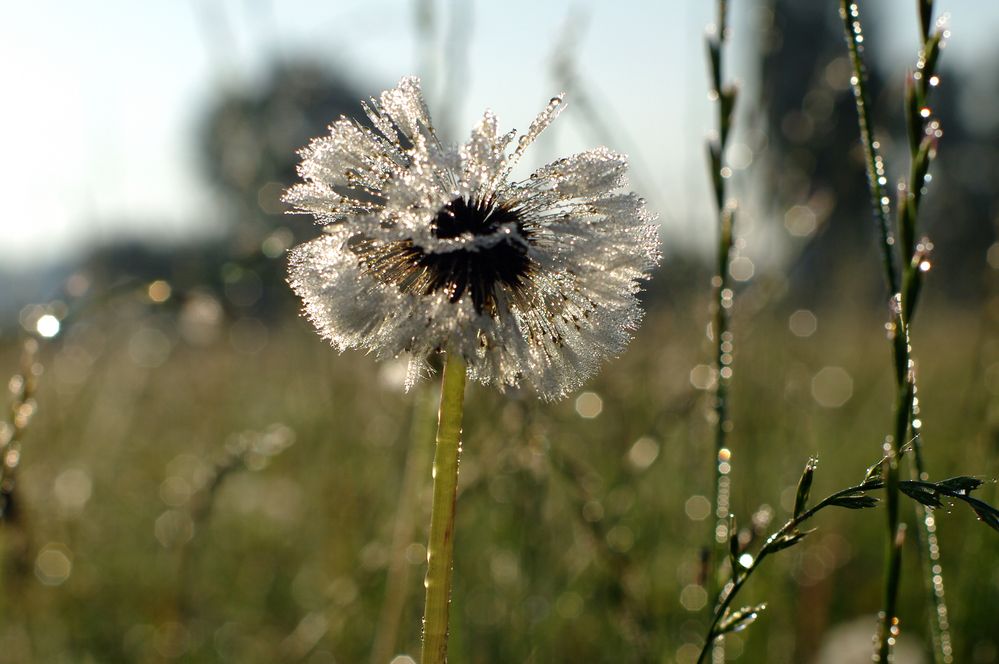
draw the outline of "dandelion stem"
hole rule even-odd
[[[425,583],[426,593],[421,664],[445,664],[447,657],[447,649],[450,595],[452,574],[456,495],[466,367],[460,356],[449,353],[444,368],[433,471],[434,484],[430,534],[428,546],[428,568]]]

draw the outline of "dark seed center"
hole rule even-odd
[[[358,238],[351,242],[351,250],[358,254],[364,266],[380,280],[396,284],[402,292],[425,295],[440,292],[445,292],[451,302],[458,302],[467,291],[477,312],[497,316],[497,293],[504,286],[515,294],[530,280],[533,265],[527,254],[532,234],[525,228],[519,211],[513,206],[484,201],[468,201],[458,197],[440,210],[431,225],[431,231],[438,239],[455,239],[466,233],[476,237],[485,237],[500,233],[504,234],[486,246],[476,246],[448,251],[428,252],[408,241],[388,244],[378,244],[371,240]]]

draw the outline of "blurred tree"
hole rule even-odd
[[[285,249],[319,232],[309,217],[287,225],[283,216],[288,208],[280,200],[283,192],[296,178],[297,151],[313,137],[324,134],[328,125],[340,115],[363,116],[359,100],[363,95],[331,69],[309,61],[282,61],[275,63],[259,84],[240,88],[227,86],[207,109],[195,139],[209,186],[215,190],[222,214],[223,235],[213,240],[200,239],[170,246],[152,245],[126,240],[96,249],[84,262],[83,268],[98,287],[97,292],[112,286],[124,288],[162,278],[170,283],[177,296],[171,301],[184,302],[186,293],[195,290],[210,292],[235,317],[247,314],[261,315],[295,305],[285,284]]]
[[[307,60],[285,61],[276,63],[261,84],[248,89],[227,91],[207,112],[200,134],[200,150],[207,177],[220,193],[238,242],[248,252],[257,251],[265,236],[284,225],[280,216],[288,209],[280,200],[282,193],[296,178],[295,168],[299,160],[297,153],[312,138],[326,133],[326,127],[340,115],[363,116],[359,102],[362,97],[357,88],[331,69]]]

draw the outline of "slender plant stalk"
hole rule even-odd
[[[421,664],[444,664],[447,659],[447,650],[450,596],[452,575],[456,495],[466,368],[460,356],[448,353],[444,368],[433,471],[434,484],[430,534],[427,554],[428,568],[425,582],[426,592],[423,629],[423,644]]]
[[[798,528],[821,510],[835,503],[837,499],[856,495],[865,491],[881,487],[875,485],[861,484],[834,493],[810,509],[793,518],[767,539],[763,546],[750,565],[734,576],[732,582],[728,584],[713,609],[714,611],[705,642],[698,658],[697,664],[706,662],[715,640],[719,635],[718,628],[728,612],[735,598],[746,583],[769,555],[784,548],[781,543],[798,532]]]
[[[908,333],[902,305],[896,242],[890,220],[890,200],[886,193],[887,178],[878,143],[873,137],[866,69],[862,57],[863,32],[857,3],[849,0],[840,0],[840,12],[853,70],[851,80],[856,102],[861,139],[865,154],[871,202],[880,234],[883,263],[893,309],[894,341],[893,346],[898,396],[896,400],[894,435],[887,438],[884,449],[887,460],[885,465],[887,530],[885,549],[885,575],[883,603],[876,640],[875,662],[888,662],[898,626],[896,609],[901,570],[900,548],[904,531],[899,528],[898,456],[900,448],[905,442],[911,417],[912,390],[905,387],[910,373],[908,350]]]
[[[857,3],[841,0],[840,11],[853,69],[853,83],[862,142],[864,146],[873,208],[880,231],[886,281],[890,290],[893,316],[893,351],[897,391],[894,434],[886,443],[886,465],[888,534],[886,539],[884,608],[881,612],[875,661],[888,661],[898,626],[896,608],[901,566],[901,549],[905,529],[899,518],[898,494],[900,450],[911,434],[913,439],[912,477],[927,480],[917,421],[916,388],[909,327],[917,302],[923,275],[929,267],[928,254],[931,245],[928,241],[916,242],[916,219],[929,165],[934,156],[939,130],[936,120],[932,120],[926,101],[930,88],[936,85],[935,67],[944,34],[942,30],[930,33],[933,0],[921,0],[918,4],[921,33],[920,59],[906,86],[906,114],[910,152],[910,175],[899,187],[898,226],[901,243],[896,242],[889,217],[890,201],[885,190],[887,180],[877,141],[872,137],[865,69],[862,56],[863,35]],[[934,612],[930,620],[935,664],[946,664],[953,661],[947,607],[945,603],[934,517],[920,504],[917,509],[921,524],[919,536],[924,548],[924,575]]]
[[[37,339],[29,338],[23,342],[20,372],[12,377],[9,383],[12,398],[6,418],[0,419],[0,615],[5,623],[24,630],[28,636],[28,653],[34,648],[32,640],[34,603],[27,591],[31,575],[33,550],[32,533],[19,503],[16,483],[22,439],[35,411],[34,398],[42,366],[36,361],[39,345]]]
[[[729,388],[732,375],[733,335],[730,329],[730,318],[733,301],[733,293],[730,283],[729,263],[734,240],[733,229],[736,208],[726,198],[726,187],[730,171],[724,164],[724,153],[731,131],[733,112],[737,95],[735,86],[723,84],[722,51],[727,38],[727,0],[718,0],[716,25],[707,42],[711,80],[711,97],[718,102],[718,136],[707,143],[718,220],[717,271],[712,280],[714,291],[714,312],[712,331],[715,344],[715,366],[717,374],[714,392],[715,430],[713,454],[714,480],[713,504],[715,519],[710,541],[705,569],[707,587],[710,599],[709,610],[718,600],[722,592],[718,579],[718,567],[725,558],[724,547],[729,539],[730,452],[728,446],[728,435],[732,428],[729,412]]]
[[[936,152],[936,142],[939,137],[939,124],[930,111],[928,100],[931,89],[937,85],[936,67],[945,34],[941,27],[931,32],[934,0],[920,0],[918,4],[920,29],[920,50],[916,67],[907,80],[906,91],[906,116],[910,153],[910,170],[908,179],[900,189],[897,215],[903,255],[911,258],[903,263],[902,292],[902,310],[909,321],[914,315],[923,275],[930,266],[928,258],[932,245],[926,240],[917,242],[917,219],[928,170]],[[934,664],[951,664],[954,660],[940,556],[940,550],[934,517],[924,505],[917,504],[916,509],[920,528],[916,531],[923,550],[922,560],[925,585],[933,610],[929,618]],[[913,447],[910,469],[912,479],[928,480],[922,450],[922,440],[917,419],[918,405],[915,381],[913,377],[910,417]]]
[[[24,342],[21,361],[21,371],[11,379],[10,386],[13,398],[9,408],[9,421],[0,426],[0,522],[10,521],[16,518],[16,500],[15,496],[16,474],[20,459],[20,443],[35,410],[34,399],[40,367],[35,361],[39,346],[35,339],[29,338]]]
[[[404,474],[400,490],[392,536],[391,558],[386,581],[385,599],[380,615],[370,658],[371,664],[384,664],[390,660],[396,645],[408,591],[410,566],[406,558],[406,549],[414,537],[416,510],[420,502],[417,498],[421,482],[430,459],[429,443],[433,434],[433,392],[428,386],[420,386],[414,406]]]
[[[697,660],[698,664],[705,662],[716,638],[730,631],[737,631],[753,622],[765,606],[745,607],[734,613],[730,613],[732,602],[755,572],[770,555],[796,545],[812,531],[803,531],[799,528],[826,507],[838,507],[850,509],[862,509],[874,507],[880,500],[866,494],[873,491],[888,489],[887,480],[877,478],[891,458],[887,456],[869,469],[863,482],[833,493],[812,507],[806,509],[812,473],[815,467],[814,460],[807,465],[798,489],[794,516],[767,539],[753,560],[747,566],[739,565],[734,568],[733,577],[717,603],[704,645]],[[968,476],[961,476],[935,483],[921,480],[899,480],[898,488],[914,500],[930,506],[941,507],[943,497],[964,502],[990,527],[999,531],[999,510],[973,497],[971,493],[983,484],[981,479]],[[894,549],[898,556],[900,547]]]
[[[893,295],[900,292],[898,261],[894,248],[895,239],[890,220],[890,200],[886,192],[887,180],[883,159],[880,154],[880,144],[873,138],[869,96],[867,88],[867,73],[862,57],[863,36],[858,4],[849,0],[840,0],[840,15],[842,19],[852,67],[852,76],[851,80],[857,108],[861,140],[864,149],[871,203],[880,235],[884,271],[889,290]]]

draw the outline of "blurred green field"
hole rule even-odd
[[[205,314],[206,297],[172,308],[135,296],[84,313],[42,348],[37,412],[25,435],[17,489],[18,519],[0,529],[4,547],[0,662],[364,662],[391,637],[390,620],[382,615],[389,567],[405,575],[400,628],[390,653],[418,657],[436,380],[404,394],[401,367],[330,350],[300,318],[228,321]],[[712,479],[708,392],[710,345],[702,332],[708,316],[707,299],[655,304],[626,355],[608,366],[580,397],[545,405],[526,392],[502,394],[473,385],[468,393],[458,512],[451,648],[453,662],[687,662],[705,627],[697,583],[699,551],[711,528],[705,507]],[[813,496],[860,482],[889,427],[893,387],[881,312],[853,305],[818,312],[814,335],[796,336],[785,312],[749,295],[737,311],[732,448],[733,511],[744,526],[772,514],[770,531],[787,517],[797,477],[810,454],[820,457]],[[728,658],[746,662],[849,662],[816,658],[830,629],[860,618],[865,653],[881,596],[883,512],[827,510],[813,523],[820,529],[799,546],[775,556],[751,582],[740,604],[768,601],[769,608],[755,625],[729,639]],[[999,474],[999,339],[994,302],[976,311],[929,302],[915,328],[925,449],[933,477]],[[999,538],[959,505],[938,517],[957,662],[999,662]],[[904,640],[925,652],[926,606],[915,537],[906,546],[901,617]],[[17,371],[19,344],[9,338],[0,353],[0,369],[9,376]],[[216,464],[226,463],[226,449],[242,461],[209,491]],[[407,466],[419,480],[415,499],[401,498]],[[995,504],[999,496],[993,482],[979,496]]]

